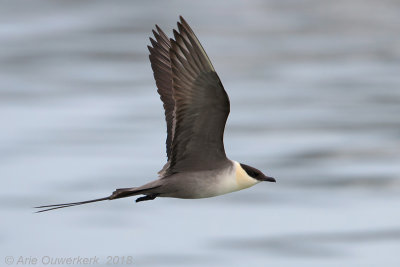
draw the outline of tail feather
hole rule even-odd
[[[35,213],[38,213],[48,211],[61,208],[69,207],[79,205],[86,204],[94,202],[102,201],[106,200],[110,200],[110,198],[111,196],[108,197],[100,198],[86,201],[76,202],[59,204],[47,205],[35,207],[34,208],[42,209],[44,210],[40,210]],[[46,208],[44,209],[42,208]]]
[[[156,187],[144,188],[126,188],[116,189],[110,196],[101,198],[84,201],[59,204],[46,205],[34,207],[34,208],[43,209],[35,212],[35,213],[39,213],[52,210],[69,207],[85,204],[102,201],[106,200],[110,200],[128,197],[140,194],[146,194],[146,190],[147,191],[160,187],[161,186],[154,186]]]

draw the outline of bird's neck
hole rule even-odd
[[[249,176],[246,172],[241,166],[239,162],[233,161],[234,162],[235,170],[235,177],[237,185],[239,189],[239,190],[247,188],[252,186],[258,183],[259,181]]]

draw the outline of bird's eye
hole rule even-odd
[[[244,164],[241,164],[242,167],[250,177],[256,178],[257,177],[261,174],[258,170],[254,168]]]
[[[258,173],[254,171],[253,170],[250,174],[250,176],[255,178],[260,174]]]

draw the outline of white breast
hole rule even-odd
[[[216,189],[215,195],[220,195],[240,190],[250,187],[258,183],[259,181],[249,176],[239,163],[235,161],[231,161],[234,163],[232,168],[228,171],[223,173],[218,177],[217,182],[215,186],[215,191]]]

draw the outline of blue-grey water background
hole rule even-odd
[[[379,1],[282,1],[278,0],[224,1],[27,1],[1,1],[0,16],[0,195],[1,229],[0,236],[1,266],[7,256],[35,257],[41,260],[43,256],[58,257],[100,257],[99,265],[106,265],[106,256],[131,256],[136,266],[400,266],[400,1]],[[198,200],[162,199],[134,204],[134,198],[99,203],[34,215],[32,206],[83,200],[109,195],[116,188],[136,186],[152,180],[165,162],[165,125],[162,106],[154,83],[146,46],[155,22],[170,35],[179,15],[183,15],[193,27],[218,72],[231,100],[231,112],[225,132],[225,146],[229,158],[258,167],[268,174],[277,178],[277,184],[263,183],[246,190],[214,198]]]

